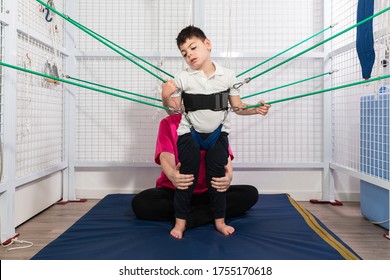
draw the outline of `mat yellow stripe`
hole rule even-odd
[[[347,260],[359,260],[361,259],[357,256],[342,244],[338,241],[325,229],[318,223],[314,216],[309,213],[305,208],[300,205],[292,198],[287,193],[287,196],[290,202],[302,216],[308,225],[326,242],[343,256]]]

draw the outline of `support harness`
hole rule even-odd
[[[191,133],[192,137],[196,143],[199,148],[206,151],[212,149],[218,140],[222,130],[223,124],[227,116],[228,112],[228,102],[229,90],[224,91],[208,95],[200,94],[189,94],[182,91],[182,96],[185,109],[185,113],[183,113],[185,117],[191,126]],[[222,122],[216,130],[206,136],[196,131],[193,126],[187,114],[189,111],[204,110],[206,109],[217,111],[225,111],[225,116]]]

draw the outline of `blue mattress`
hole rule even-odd
[[[130,207],[133,195],[127,194],[113,194],[105,197],[65,232],[35,255],[32,259],[37,260],[173,260],[188,260],[192,259],[203,260],[236,260],[328,260],[361,259],[352,249],[328,229],[315,217],[297,203],[288,194],[274,194],[260,195],[259,201],[247,214],[227,221],[237,230],[230,236],[224,236],[216,231],[212,224],[200,227],[186,231],[182,240],[171,237],[169,233],[172,227],[171,222],[159,221],[146,221],[136,219]]]

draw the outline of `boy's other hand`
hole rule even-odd
[[[172,94],[176,92],[177,88],[175,82],[172,80],[167,80],[166,82],[162,84],[162,98],[170,98]]]
[[[263,106],[257,107],[256,110],[257,113],[264,116],[268,114],[269,108],[271,108],[271,105],[269,104],[265,104],[267,103],[263,100],[261,100],[257,103],[259,104],[263,104]]]

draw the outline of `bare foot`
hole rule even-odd
[[[230,235],[236,230],[233,227],[225,224],[224,218],[220,218],[222,219],[216,219],[215,222],[216,229],[221,233],[226,236]]]
[[[172,236],[178,239],[181,239],[183,237],[183,233],[185,230],[186,221],[183,219],[176,218],[175,226],[174,227],[171,231],[170,233],[171,235]]]

